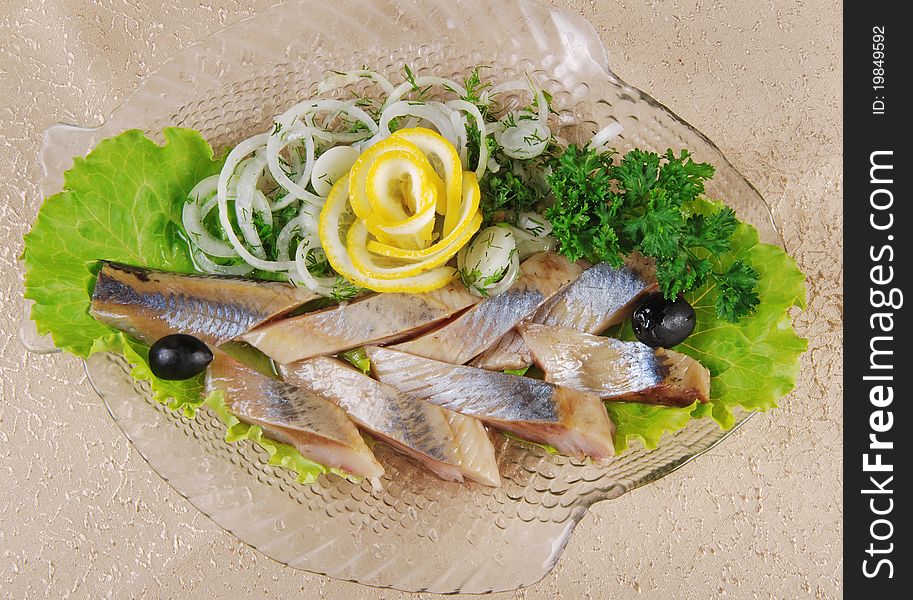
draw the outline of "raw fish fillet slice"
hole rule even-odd
[[[598,263],[588,268],[574,281],[545,304],[529,319],[530,323],[567,327],[583,332],[597,334],[628,318],[639,300],[656,289],[655,270],[648,260],[638,255],[632,255],[623,267],[617,269],[606,263]],[[514,329],[501,338],[472,362],[473,366],[492,370],[521,369],[533,363],[532,354],[520,334]]]
[[[386,442],[401,453],[411,457],[445,480],[464,481],[464,476],[488,486],[499,487],[500,480],[493,446],[483,425],[478,419],[456,413],[406,394],[390,386],[375,380],[336,359],[325,357],[318,357],[280,367],[283,379],[289,383],[317,394],[341,407],[354,422],[373,436]]]
[[[460,413],[476,417],[494,427],[512,432],[525,439],[550,445],[565,454],[577,456],[588,455],[596,459],[606,458],[614,454],[613,438],[614,428],[602,402],[593,395],[534,379],[446,363],[390,349],[371,347],[367,349],[375,377],[409,394]]]
[[[150,345],[167,334],[180,333],[194,335],[213,347],[275,317],[290,311],[316,298],[313,293],[287,284],[249,280],[240,278],[177,274],[105,262],[98,275],[92,296],[91,313],[97,320],[123,331]]]
[[[423,331],[477,303],[480,299],[472,294],[461,284],[455,283],[434,291],[417,294],[395,293],[377,294],[342,305],[274,322],[244,334],[240,339],[256,347],[279,363],[290,363],[317,356],[331,355],[366,344],[387,343],[404,339]]]
[[[484,300],[444,326],[409,341],[393,346],[398,350],[455,364],[464,364],[491,346],[520,322],[531,315],[548,300],[580,275],[582,268],[559,255],[551,253],[539,253],[529,258],[521,264],[519,278],[502,294]]]
[[[264,375],[217,351],[207,373],[206,391],[222,390],[227,409],[242,421],[262,427],[269,437],[294,446],[307,458],[326,466],[338,468],[348,473],[374,479],[379,478],[384,472],[355,425],[339,407],[310,391]]]
[[[591,335],[567,328],[529,324],[518,327],[531,350],[537,364],[544,372],[546,381],[593,394],[605,400],[627,401],[685,407],[696,401],[708,402],[710,390],[710,372],[692,357],[671,350],[650,347],[639,342],[628,342],[606,337]]]

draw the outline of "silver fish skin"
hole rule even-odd
[[[525,439],[551,445],[561,453],[576,456],[587,455],[595,459],[603,459],[614,455],[614,427],[602,402],[593,395],[533,379],[442,362],[386,348],[370,347],[367,351],[374,375],[381,381],[397,388],[406,393],[463,414],[474,416],[494,427],[511,432]]]
[[[366,375],[333,358],[317,357],[280,367],[280,372],[284,380],[298,387],[314,392],[339,406],[360,427],[426,467],[442,479],[450,481],[463,481],[465,477],[487,486],[500,487],[500,480],[494,448],[482,423],[477,419],[454,412],[413,397]]]
[[[521,264],[519,278],[502,294],[484,300],[444,326],[406,342],[393,346],[398,350],[455,364],[464,364],[491,346],[520,322],[532,314],[547,301],[579,276],[582,271],[581,267],[554,253],[543,252],[532,256]]]
[[[598,263],[588,268],[574,281],[545,304],[528,320],[532,323],[565,327],[588,333],[599,333],[629,317],[637,303],[646,295],[656,290],[655,269],[651,262],[636,253],[630,257],[624,266],[615,268],[606,263]],[[492,370],[521,369],[533,363],[532,353],[517,330],[511,330],[472,362],[473,366]]]
[[[367,344],[387,343],[400,340],[424,331],[477,303],[479,299],[460,284],[455,283],[434,291],[416,294],[398,293],[377,294],[342,305],[277,321],[245,333],[239,339],[254,346],[277,362],[286,364],[317,356],[331,355]]]
[[[545,381],[593,394],[604,400],[627,401],[683,407],[698,401],[704,403],[710,400],[710,375],[708,370],[691,357],[668,349],[650,347],[639,342],[628,342],[606,337],[591,335],[567,328],[525,323],[518,328],[532,352],[536,364],[545,372]]]
[[[296,447],[302,455],[320,464],[341,469],[348,473],[374,479],[382,475],[384,470],[364,441],[355,425],[339,407],[311,391],[263,375],[216,350],[214,361],[210,365],[206,378],[206,391],[222,390],[228,410],[242,421],[262,427],[268,436]]]
[[[98,320],[149,344],[166,335],[180,333],[193,335],[213,347],[256,326],[317,298],[313,293],[287,284],[249,280],[240,278],[177,274],[105,262],[98,274],[92,296],[90,313]]]

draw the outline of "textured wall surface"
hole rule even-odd
[[[618,75],[654,96],[713,139],[770,203],[790,250],[809,277],[809,309],[797,319],[797,330],[811,340],[797,388],[777,410],[754,419],[719,447],[661,481],[594,507],[583,520],[555,571],[538,585],[502,598],[841,598],[841,320],[841,7],[835,0],[646,0],[571,0],[555,3],[582,14],[597,26]],[[265,591],[282,598],[406,598],[406,594],[360,587],[283,567],[222,532],[157,477],[124,439],[87,383],[80,362],[68,356],[25,356],[14,334],[20,315],[21,275],[17,261],[23,235],[36,212],[37,153],[43,129],[56,121],[96,124],[129,94],[142,76],[187,44],[271,3],[171,0],[149,3],[138,0],[0,0],[0,323],[0,537],[0,598],[210,597],[261,598]]]

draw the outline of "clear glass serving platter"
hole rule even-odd
[[[500,437],[496,445],[504,486],[496,490],[473,484],[446,483],[379,444],[375,453],[387,469],[381,492],[331,476],[309,486],[297,484],[287,471],[266,465],[266,452],[251,443],[226,444],[222,425],[205,412],[188,421],[153,401],[146,386],[133,382],[123,357],[99,353],[85,363],[91,381],[117,423],[151,467],[202,512],[243,541],[276,560],[296,568],[371,585],[414,591],[481,593],[518,588],[539,581],[554,566],[587,507],[663,477],[729,436],[710,419],[692,421],[685,429],[665,436],[659,448],[649,451],[637,446],[603,467],[558,456]],[[496,82],[528,76],[553,95],[557,134],[571,141],[583,141],[614,120],[624,126],[618,148],[690,148],[698,160],[712,162],[718,171],[707,194],[726,200],[742,218],[758,228],[762,241],[783,245],[768,208],[756,190],[732,166],[710,140],[646,94],[618,79],[609,68],[606,52],[593,27],[579,17],[529,1],[498,2],[433,0],[292,0],[268,9],[187,48],[143,80],[136,92],[99,127],[89,129],[60,124],[46,131],[42,155],[44,196],[60,191],[63,172],[102,139],[135,127],[160,140],[162,128],[172,125],[196,128],[219,150],[268,127],[272,117],[311,93],[328,72],[367,66],[393,78],[405,63],[418,73],[428,72],[460,79],[475,65],[489,65],[486,75]],[[34,352],[53,349],[25,323],[20,337]],[[752,415],[741,413],[738,425]]]

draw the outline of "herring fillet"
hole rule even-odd
[[[355,425],[338,406],[310,391],[261,374],[216,350],[214,359],[206,374],[206,392],[221,390],[228,410],[241,420],[262,427],[269,437],[294,446],[303,456],[323,465],[338,468],[348,473],[369,478],[378,478],[385,472],[364,441]]]
[[[661,348],[653,348],[639,342],[628,342],[606,337],[591,335],[567,328],[525,323],[518,328],[535,358],[535,362],[544,372],[546,381],[596,395],[604,400],[625,401],[683,407],[698,401],[704,403],[709,402],[710,384],[710,372],[693,358],[678,352]]]
[[[365,350],[371,360],[373,374],[381,381],[411,395],[463,414],[474,416],[496,428],[511,432],[525,439],[551,445],[562,453],[575,456],[588,455],[595,459],[604,459],[614,454],[614,427],[602,402],[596,396],[534,379],[447,363],[386,348],[370,347]]]
[[[587,333],[599,333],[627,318],[640,298],[656,289],[654,268],[647,261],[631,257],[623,267],[615,268],[606,263],[598,263],[588,268],[574,281],[545,304],[528,320],[532,323],[566,327]],[[521,369],[532,364],[533,360],[529,348],[517,330],[511,330],[472,362],[473,366],[492,370]]]
[[[149,345],[165,335],[176,333],[190,334],[213,346],[243,333],[253,327],[317,298],[313,293],[287,284],[249,280],[240,278],[169,273],[103,261],[92,293],[90,314],[101,322],[125,332]]]
[[[413,354],[456,364],[466,363],[492,345],[522,320],[530,315],[568,284],[578,277],[582,271],[581,267],[556,254],[544,252],[532,256],[521,264],[519,277],[504,293],[483,300],[446,325],[409,341],[396,345],[395,349]]]
[[[465,476],[487,486],[500,487],[500,480],[494,448],[482,423],[477,419],[454,412],[408,395],[390,386],[377,381],[334,358],[318,357],[279,367],[284,380],[300,388],[312,391],[342,408],[356,424],[402,453],[414,459],[444,480],[463,481]]]
[[[245,333],[238,338],[254,346],[277,362],[286,364],[317,356],[330,355],[364,345],[398,341],[434,325],[475,304],[480,300],[460,284],[451,284],[437,290],[417,294],[399,293],[379,294],[356,300],[347,304],[277,321]]]

